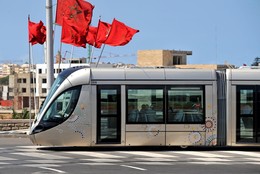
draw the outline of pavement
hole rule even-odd
[[[0,137],[28,137],[29,129],[22,129],[18,130],[4,131],[0,131]]]

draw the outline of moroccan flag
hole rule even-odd
[[[41,20],[39,23],[37,23],[31,22],[29,18],[28,19],[28,23],[29,39],[29,43],[33,44],[32,45],[36,44],[40,43],[38,44],[43,44],[46,40],[46,28]]]
[[[65,19],[64,21],[63,19],[62,28],[61,42],[73,45],[78,47],[82,47],[86,48],[86,36],[85,32],[83,33],[78,32],[78,31],[74,26],[70,26]]]
[[[60,25],[62,25],[63,21],[63,17],[71,27],[72,26],[73,26],[79,30],[86,30],[90,24],[91,23],[94,6],[88,2],[83,0],[57,0],[56,20],[56,23]]]
[[[103,22],[100,20],[99,20],[96,39],[96,44],[100,45],[101,46],[107,39],[109,35],[112,25],[108,23],[104,22]]]
[[[111,31],[110,32],[107,38],[104,43],[113,46],[122,46],[127,44],[138,31],[139,33],[139,30],[134,29],[115,19],[114,19],[112,23]]]
[[[82,9],[84,14],[85,20],[85,21],[87,24],[87,26],[89,26],[91,22],[93,13],[94,6],[90,3],[86,1],[82,0],[78,0],[78,3],[79,5]]]
[[[91,45],[97,48],[101,48],[101,44],[102,46],[101,42],[100,44],[96,43],[96,39],[97,33],[98,28],[97,27],[89,26],[88,33],[87,32],[86,42]]]

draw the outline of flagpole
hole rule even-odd
[[[35,75],[34,70],[36,69],[32,68],[33,71],[32,70],[33,79],[32,83],[33,81],[33,92],[34,106],[34,117],[36,117],[36,89],[35,85],[36,85],[35,79]],[[33,50],[31,47],[31,56],[30,60],[31,58],[31,63],[32,67],[34,66],[33,55]]]
[[[61,72],[60,67],[60,66],[62,59],[62,54],[61,56],[62,50],[62,42],[60,42],[60,49],[59,54],[60,58],[58,68],[58,73],[60,73]]]
[[[71,51],[70,62],[69,67],[71,67],[71,64],[74,52],[74,46],[72,45]]]
[[[96,65],[96,68],[98,66],[100,59],[102,55],[103,51],[105,47],[105,45],[104,43],[100,54],[100,55],[98,59],[98,61]]]
[[[30,91],[31,87],[31,81],[29,87],[30,87],[29,92],[29,132],[31,129],[31,124],[32,126],[31,121],[31,89]],[[29,40],[28,44],[29,48],[28,46],[29,50],[28,49],[29,53],[29,76],[31,80],[31,71],[30,67],[31,61],[30,63],[31,57],[31,44]],[[28,15],[28,24],[30,20],[30,15]],[[29,28],[28,27],[29,36],[30,34]]]
[[[93,58],[94,50],[94,46],[92,46],[91,49],[90,61],[89,64],[91,65]]]
[[[29,132],[31,129],[31,118],[32,120],[31,113],[31,82],[30,80],[29,91]],[[29,41],[29,75],[31,81],[31,44]]]
[[[53,44],[53,24],[52,7],[52,0],[46,0],[46,37],[47,49],[46,53],[47,65],[47,91],[48,93],[53,83],[54,79],[54,67]]]

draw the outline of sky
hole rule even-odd
[[[104,62],[119,63],[117,62],[137,64],[137,50],[179,50],[192,51],[192,55],[187,58],[188,64],[229,64],[240,66],[244,64],[251,65],[256,57],[260,57],[260,0],[164,0],[160,1],[156,0],[133,0],[129,1],[115,0],[89,0],[89,2],[95,6],[91,25],[97,26],[99,18],[105,22],[111,23],[114,18],[133,28],[140,30],[127,45],[123,46],[114,47],[106,45],[100,61]],[[28,16],[29,14],[31,21],[38,23],[41,19],[46,26],[46,0],[24,0],[8,1],[0,0],[2,20],[0,30],[0,63],[23,63],[28,62],[29,58],[28,29]],[[54,57],[61,48],[62,57],[68,58],[73,57],[88,57],[88,49],[77,47],[73,47],[67,44],[60,44],[60,40],[61,26],[54,26]],[[44,46],[37,44],[32,47],[32,53],[33,63],[44,63]],[[101,49],[94,49],[93,54],[93,62],[98,60],[94,58],[101,54]],[[53,19],[55,19],[56,7],[57,0],[52,0],[53,8]]]

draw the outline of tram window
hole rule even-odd
[[[202,86],[170,86],[167,91],[168,99],[167,103],[168,109],[168,115],[167,119],[168,123],[203,123],[204,121],[204,91],[204,87]]]
[[[244,115],[244,114],[248,115],[252,115],[253,113],[253,104],[252,106],[253,100],[253,90],[249,89],[245,89],[247,90],[240,90],[240,114]]]
[[[100,111],[102,115],[117,115],[117,90],[113,90],[109,89],[110,90],[104,89],[103,89],[100,91],[101,95],[101,109]]]
[[[163,101],[163,88],[161,87],[147,87],[141,86],[143,87],[133,86],[128,86],[127,89],[127,123],[163,123],[164,118],[163,105],[164,105]]]
[[[43,121],[48,122],[53,122],[60,123],[65,120],[68,116],[70,116],[76,106],[79,96],[81,88],[79,85],[78,87],[74,87],[62,93],[53,101],[51,105],[46,112],[43,117]]]

